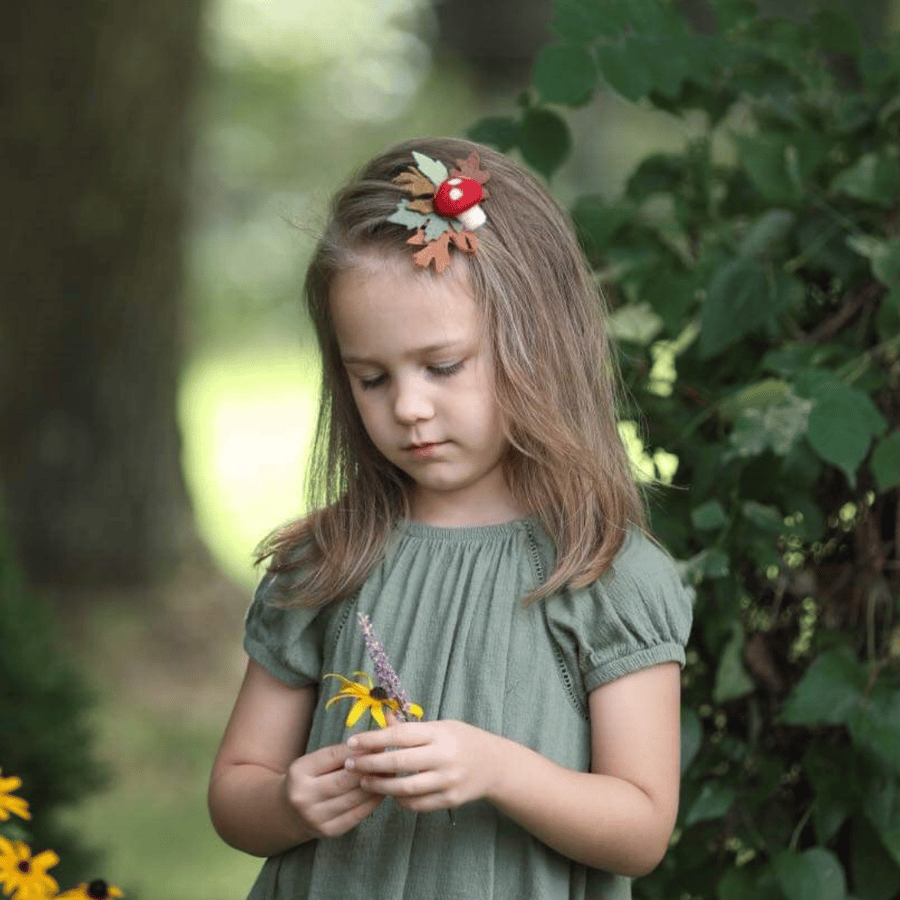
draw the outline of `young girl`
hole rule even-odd
[[[597,900],[630,897],[630,878],[650,871],[661,860],[674,827],[679,785],[679,686],[692,609],[670,559],[643,532],[642,504],[616,426],[616,375],[599,298],[566,217],[532,176],[498,152],[462,140],[421,140],[394,147],[339,192],[307,276],[306,295],[323,357],[322,405],[311,482],[321,490],[315,510],[262,545],[269,566],[246,618],[247,672],[212,771],[209,794],[212,821],[223,838],[238,849],[267,858],[250,900]],[[421,722],[391,713],[411,709],[380,685],[372,686],[365,642],[356,619],[368,617],[412,700],[425,710]],[[326,709],[342,685],[357,701],[347,723],[368,708],[387,728],[348,727],[340,709]]]

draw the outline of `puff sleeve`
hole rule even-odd
[[[283,576],[267,573],[260,582],[245,620],[244,647],[249,656],[261,665],[274,677],[283,683],[294,687],[320,682],[322,666],[322,649],[326,615],[323,607],[286,607],[275,602],[284,598],[283,587],[278,583]]]
[[[594,688],[640,669],[672,660],[683,666],[692,619],[692,594],[682,583],[672,559],[650,539],[638,532],[631,532],[610,569],[598,581],[584,589],[567,592],[551,602],[553,609],[548,621],[567,682],[581,686],[581,704]]]

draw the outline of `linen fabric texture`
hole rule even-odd
[[[553,565],[553,544],[534,518],[502,524],[468,528],[444,528],[404,522],[397,524],[382,562],[354,597],[314,609],[279,606],[290,593],[291,574],[263,577],[246,619],[245,650],[277,679],[290,686],[319,685],[307,751],[345,741],[351,732],[372,726],[368,713],[349,731],[344,725],[348,704],[325,711],[325,703],[340,689],[336,679],[322,679],[323,673],[373,672],[356,616],[366,613],[412,700],[425,708],[425,719],[458,719],[524,744],[563,766],[586,772],[590,766],[588,695],[592,689],[641,668],[673,660],[682,665],[692,617],[691,600],[669,556],[640,532],[630,532],[611,569],[589,588],[565,591],[525,607],[520,598],[542,581]],[[313,840],[267,860],[247,900],[423,900],[626,900],[632,896],[630,879],[577,864],[546,846],[487,802],[479,800],[456,809],[454,826],[445,812],[418,814],[404,810],[389,797],[366,821],[340,838]]]

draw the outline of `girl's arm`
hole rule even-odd
[[[592,738],[591,773],[571,771],[519,744],[460,722],[443,721],[394,725],[382,731],[357,734],[349,743],[356,750],[388,752],[348,758],[347,767],[362,774],[373,773],[361,781],[365,789],[394,796],[407,808],[424,811],[456,806],[483,797],[555,850],[576,861],[619,874],[637,876],[651,871],[664,856],[677,814],[680,773],[680,673],[677,663],[665,663],[636,672],[595,689],[589,697]],[[407,771],[416,774],[382,778]]]
[[[372,812],[384,798],[359,789],[359,777],[343,766],[350,752],[346,745],[329,746],[304,755],[316,700],[316,689],[311,686],[295,688],[282,684],[251,658],[212,770],[208,795],[210,815],[216,830],[228,844],[257,856],[272,856],[314,837],[336,836],[350,830]]]

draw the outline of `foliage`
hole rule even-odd
[[[107,771],[95,757],[87,718],[93,704],[84,684],[54,640],[50,611],[26,592],[0,534],[0,715],[0,765],[5,776],[19,775],[26,786],[32,817],[26,826],[16,822],[0,822],[0,834],[10,840],[26,840],[38,848],[54,847],[63,860],[59,867],[61,880],[74,882],[97,866],[98,855],[84,846],[79,838],[62,831],[53,820],[56,810],[72,804],[100,788],[107,780]]]
[[[555,0],[555,42],[542,52],[518,115],[479,122],[471,136],[514,151],[549,178],[572,148],[571,131],[558,107],[585,105],[604,83],[627,100],[705,123],[681,153],[654,153],[641,161],[616,200],[587,194],[571,210],[589,258],[613,305],[645,320],[651,339],[621,344],[626,385],[646,417],[649,444],[678,455],[677,486],[658,495],[652,525],[696,586],[695,624],[684,681],[682,806],[673,845],[661,868],[635,885],[641,898],[887,900],[900,894],[900,524],[900,170],[900,54],[896,37],[866,46],[857,25],[838,4],[810,3],[805,21],[761,17],[750,0],[715,0],[715,20],[702,33],[663,0]]]

